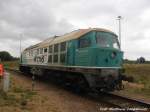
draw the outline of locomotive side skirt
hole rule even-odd
[[[36,68],[34,67],[43,69],[56,70],[62,71],[75,72],[87,73],[94,74],[98,74],[102,72],[102,68],[104,73],[104,69],[105,70],[111,69],[109,70],[113,69],[112,70],[114,69],[116,70],[120,70],[123,68],[119,67],[95,67],[91,66],[93,67],[83,66],[58,66],[60,65],[56,66],[57,65],[53,66],[49,66],[45,64],[46,65],[42,64],[44,65],[39,64],[38,66],[38,64],[34,65],[30,64],[20,64],[20,67],[25,67]]]

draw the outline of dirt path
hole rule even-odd
[[[63,89],[63,88],[57,86],[52,84],[47,84],[43,82],[37,81],[36,80],[35,90],[37,93],[37,95],[29,102],[28,103],[27,108],[22,112],[100,112],[99,109],[101,107],[105,107],[104,105],[90,100],[88,98],[80,96]],[[32,82],[30,78],[22,75],[20,75],[14,72],[9,72],[11,75],[13,80],[12,83],[15,83],[16,87],[17,86],[23,87],[21,88],[31,89],[31,86]]]

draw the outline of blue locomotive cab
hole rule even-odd
[[[121,67],[122,63],[123,52],[120,50],[120,46],[117,38],[118,38],[115,34],[108,32],[96,32],[96,37],[95,35],[97,49],[96,50],[96,57],[97,63],[96,61],[96,66],[103,67]]]
[[[113,34],[115,33],[107,32],[96,32],[95,35],[96,46],[94,51],[92,52],[95,52],[95,56],[94,54],[93,60],[95,60],[95,66],[101,70],[99,77],[98,75],[99,78],[95,80],[97,86],[104,86],[99,88],[107,88],[111,89],[117,87],[119,85],[121,85],[121,76],[120,71],[122,67],[123,59],[123,53],[120,49],[120,45],[119,44],[117,35]]]

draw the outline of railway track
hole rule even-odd
[[[105,101],[104,102],[109,104],[113,106],[114,108],[110,109],[112,108],[109,109],[114,110],[115,108],[116,112],[117,110],[120,111],[135,112],[150,112],[150,103],[142,101],[143,100],[139,100],[131,98],[125,96],[117,95],[119,94],[109,93],[101,93],[96,97],[99,97],[101,101]]]
[[[124,96],[123,96],[116,94],[112,93],[114,92],[110,93],[103,93],[105,92],[97,93],[90,92],[86,95],[84,96],[86,97],[97,102],[104,102],[104,103],[109,105],[111,107],[109,108],[99,108],[99,111],[105,111],[105,112],[109,111],[113,112],[111,111],[116,112],[150,112],[150,103],[148,102],[144,102],[146,101],[131,98]],[[22,74],[26,74],[19,71],[20,70],[12,69],[8,69],[7,67],[6,71],[7,70],[19,73]]]

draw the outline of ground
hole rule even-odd
[[[133,82],[129,82],[125,81],[123,83],[125,88],[123,90],[115,92],[122,95],[130,96],[129,97],[135,98],[146,101],[146,102],[150,102],[150,64],[124,64],[125,71],[125,75],[128,76],[130,76],[134,78]]]
[[[22,75],[19,75],[13,72],[11,72],[11,84],[10,91],[7,93],[3,93],[2,90],[0,94],[4,96],[0,98],[0,112],[46,112],[97,112],[98,111],[100,107],[107,107],[103,104],[99,104],[101,103],[97,102],[90,100],[85,97],[76,94],[64,89],[64,88],[58,86],[50,83],[45,83],[41,81],[36,81],[34,91],[32,91],[32,82],[30,78]]]
[[[11,73],[11,77],[12,81],[11,84],[11,89],[7,94],[2,92],[0,92],[0,112],[8,112],[12,111],[19,112],[77,112],[75,111],[82,112],[94,112],[98,111],[101,106],[106,107],[106,106],[97,102],[94,102],[87,99],[86,98],[76,94],[72,93],[69,92],[71,91],[67,91],[62,88],[55,85],[42,83],[43,82],[37,82],[36,85],[35,91],[32,91],[31,89],[32,81],[28,79],[30,78],[22,75],[17,75],[13,73]],[[116,91],[116,93],[123,95],[124,95],[135,98],[141,99],[147,102],[150,102],[150,64],[124,64],[125,72],[126,76],[132,76],[134,79],[132,83],[126,82],[124,81],[125,88],[124,89],[120,91]],[[18,69],[18,61],[14,61],[16,62],[6,62],[4,63],[5,67],[14,69]]]

